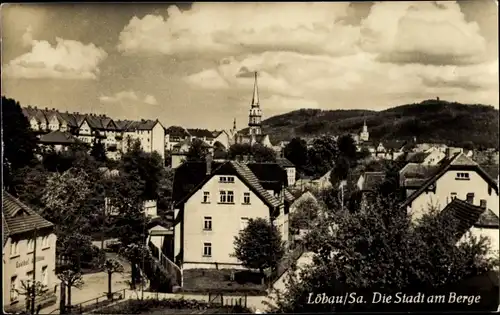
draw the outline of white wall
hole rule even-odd
[[[466,200],[467,193],[474,193],[474,205],[480,206],[480,200],[483,199],[487,201],[487,207],[493,211],[497,215],[499,215],[499,202],[498,195],[493,188],[491,191],[491,195],[488,194],[488,184],[479,174],[474,171],[462,171],[450,170],[437,180],[436,187],[436,193],[429,192],[427,193],[424,192],[413,201],[408,209],[411,212],[414,219],[421,217],[423,213],[427,212],[430,204],[437,206],[440,211],[451,201],[451,192],[456,193],[456,197],[462,200]],[[466,172],[469,173],[469,180],[457,180],[455,175],[459,172],[462,173]]]
[[[162,125],[161,125],[158,121],[152,130],[151,135],[151,152],[152,152],[156,151],[164,160],[165,156],[165,131]]]
[[[270,219],[270,212],[269,207],[260,199],[242,182],[235,176],[234,183],[219,183],[219,176],[214,176],[185,203],[184,224],[184,243],[182,244],[184,249],[184,262],[199,262],[208,264],[213,263],[241,264],[238,260],[230,255],[234,253],[234,239],[239,233],[241,226],[241,218],[245,217],[251,219],[261,218]],[[230,190],[234,192],[234,204],[219,204],[219,190]],[[212,243],[212,257],[203,257],[203,246],[205,242]],[[203,231],[205,216],[212,217],[212,231]],[[244,192],[250,192],[250,205],[243,204],[243,196]],[[204,192],[210,192],[210,203],[202,204]],[[195,266],[192,268],[200,268]]]

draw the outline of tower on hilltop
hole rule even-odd
[[[262,112],[260,108],[259,99],[257,79],[257,72],[255,72],[255,77],[253,95],[250,112],[249,113],[249,135],[258,135],[262,134]]]

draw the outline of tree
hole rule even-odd
[[[105,271],[108,275],[108,299],[112,299],[112,274],[115,273],[122,273],[124,270],[123,265],[118,261],[114,259],[107,259],[103,265],[104,272]]]
[[[106,163],[107,161],[106,151],[104,146],[101,141],[97,141],[96,139],[93,144],[90,155],[97,161],[102,163]]]
[[[307,142],[300,138],[293,138],[285,147],[283,150],[284,152],[284,157],[290,161],[296,166],[298,170],[302,170],[308,163],[308,155]]]
[[[238,157],[246,156],[250,156],[252,153],[252,149],[250,144],[248,143],[238,143],[231,145],[228,152],[229,158],[234,160]]]
[[[89,231],[89,218],[97,214],[89,211],[88,203],[91,192],[91,185],[89,177],[87,173],[80,169],[70,169],[62,174],[56,173],[50,175],[47,180],[47,184],[43,193],[42,200],[44,207],[41,213],[43,217],[56,225],[56,234],[60,237],[65,234],[68,235],[78,232],[85,233]]]
[[[44,295],[47,289],[47,286],[43,284],[39,281],[35,281],[33,284],[32,278],[28,280],[21,280],[21,285],[20,289],[15,290],[17,294],[24,296],[26,303],[26,311],[29,312],[32,308],[31,302],[35,299]]]
[[[340,136],[337,140],[337,144],[338,148],[340,154],[346,158],[351,162],[355,162],[357,157],[357,149],[355,141],[352,137],[351,135],[347,134],[348,135],[344,135]]]
[[[311,148],[308,149],[309,164],[307,168],[307,173],[312,176],[317,177],[321,176],[328,172],[332,167],[337,159],[338,155],[338,149],[335,141],[333,138],[326,136],[322,136],[322,137],[315,139]]]
[[[15,170],[13,173],[11,185],[11,192],[22,201],[36,208],[44,207],[41,201],[43,195],[45,186],[47,182],[48,175],[49,175],[42,165],[38,164],[34,166],[28,166]]]
[[[346,180],[348,177],[350,170],[351,166],[349,161],[346,157],[342,156],[337,159],[337,160],[330,174],[330,181],[333,185],[337,185],[342,181]]]
[[[165,168],[161,157],[157,152],[147,153],[141,149],[139,141],[135,141],[129,151],[122,156],[119,167],[121,174],[125,174],[121,178],[125,180],[136,180],[142,188],[139,190],[142,200],[157,200],[158,198],[159,188],[160,182],[165,175]]]
[[[148,248],[143,244],[145,243],[139,244],[133,243],[121,248],[120,253],[130,261],[131,265],[131,289],[135,289],[137,283],[142,283],[145,281],[140,276],[139,270],[141,269],[142,263],[150,258],[150,252]]]
[[[266,147],[260,144],[254,144],[251,148],[251,154],[253,158],[256,162],[275,162],[276,160],[276,155],[275,151],[271,148]]]
[[[29,166],[34,159],[37,148],[37,139],[35,135],[31,130],[28,120],[23,114],[20,104],[13,99],[2,96],[1,103],[2,113],[3,165],[3,185],[10,191],[11,180],[12,172],[25,166]]]
[[[266,268],[275,269],[284,254],[284,245],[282,241],[281,236],[277,228],[265,219],[259,218],[257,219],[250,219],[246,228],[240,231],[239,235],[235,237],[234,246],[235,244],[235,257],[241,261],[245,267],[259,270],[262,275]]]
[[[205,159],[208,153],[209,153],[208,146],[204,141],[196,138],[192,140],[191,144],[187,153],[186,156],[187,161],[205,161]]]
[[[72,288],[81,288],[84,284],[81,273],[70,268],[65,268],[61,270],[57,270],[56,274],[59,280],[63,282],[67,289],[68,294],[67,297],[67,305],[70,309],[72,304],[71,297]]]
[[[319,203],[314,199],[307,199],[303,200],[298,200],[295,211],[291,213],[289,221],[290,223],[290,230],[293,234],[297,234],[302,229],[308,229],[311,227],[311,223],[318,218],[318,214],[321,209]]]
[[[485,257],[488,250],[484,239],[468,238],[465,242],[457,244],[457,229],[458,223],[451,215],[439,214],[432,211],[417,222],[413,222],[410,216],[392,201],[376,198],[373,203],[368,204],[364,210],[352,213],[345,211],[334,211],[323,218],[306,238],[306,247],[314,253],[313,264],[302,270],[299,280],[296,274],[291,276],[285,290],[278,300],[278,312],[380,311],[406,311],[413,310],[417,307],[440,307],[436,304],[376,304],[370,302],[373,292],[392,295],[398,292],[409,294],[421,292],[427,296],[440,290],[449,289],[467,277],[481,274],[492,269],[492,261]],[[364,296],[368,303],[324,304],[307,303],[309,297],[325,293],[326,296],[342,296],[353,291],[359,296]]]

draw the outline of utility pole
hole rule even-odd
[[[33,237],[34,246],[33,253],[33,273],[32,282],[31,309],[31,314],[34,315],[35,313],[35,306],[36,286],[36,260],[37,240],[37,228],[35,224],[34,228]]]

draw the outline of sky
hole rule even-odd
[[[106,114],[115,119],[159,119],[165,127],[178,124],[189,128],[230,129],[235,117],[238,129],[246,127],[253,89],[253,72],[257,70],[261,107],[265,118],[302,108],[379,110],[438,97],[443,100],[499,106],[498,43],[498,8],[494,0],[473,0],[456,2],[351,2],[227,3],[84,4],[3,4],[1,8],[2,46],[2,95],[15,99],[23,105],[53,108],[63,111]]]

